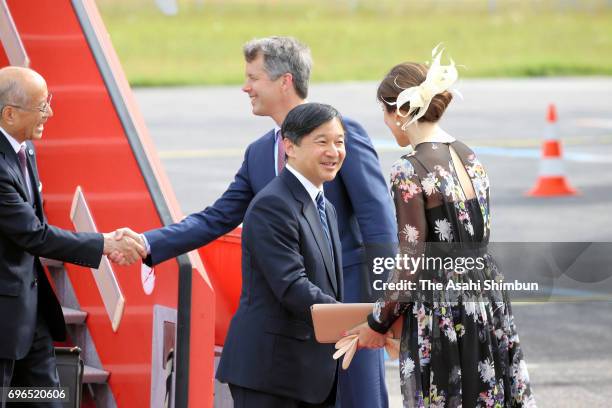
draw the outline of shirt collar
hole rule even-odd
[[[274,128],[275,141],[276,140],[278,140],[280,136],[280,131],[281,129],[277,124]]]
[[[318,188],[311,182],[305,177],[295,169],[288,164],[284,167],[288,170],[297,178],[307,191],[312,200],[316,204],[316,198],[319,193],[323,193],[323,189]]]
[[[15,151],[15,153],[18,153],[21,149],[21,147],[26,145],[25,142],[20,143],[9,134],[6,130],[1,127],[0,126],[0,131],[4,134],[11,145]]]

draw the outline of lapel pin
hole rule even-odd
[[[33,149],[29,149],[28,152],[29,155],[32,156],[34,155],[34,153]]]

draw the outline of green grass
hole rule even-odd
[[[612,7],[604,1],[578,1],[571,10],[558,5],[564,2],[550,0],[528,1],[497,0],[495,12],[488,11],[489,4],[486,0],[427,1],[355,0],[351,1],[309,0],[280,1],[276,0],[195,0],[180,2],[180,14],[170,17],[162,15],[156,8],[153,0],[100,0],[99,8],[124,68],[132,85],[238,84],[242,82],[244,66],[241,47],[250,38],[274,35],[292,35],[307,43],[312,50],[315,63],[312,77],[313,81],[379,80],[392,65],[402,61],[426,61],[436,43],[442,42],[455,61],[466,66],[459,72],[462,77],[511,77],[569,75],[612,75]]]

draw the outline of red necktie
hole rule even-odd
[[[21,147],[17,154],[20,163],[20,167],[26,184],[26,189],[28,193],[28,197],[29,195],[31,200],[32,199],[31,195],[32,195],[30,188],[29,173],[28,175],[26,156],[26,151],[25,153],[26,148],[25,146],[21,146]]]
[[[277,134],[277,147],[278,145],[277,152],[277,175],[280,174],[283,169],[285,165],[286,160],[285,157],[285,147],[283,141],[283,139],[279,131]]]

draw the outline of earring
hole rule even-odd
[[[401,122],[400,121],[396,121],[396,125],[399,126],[401,126]]]

